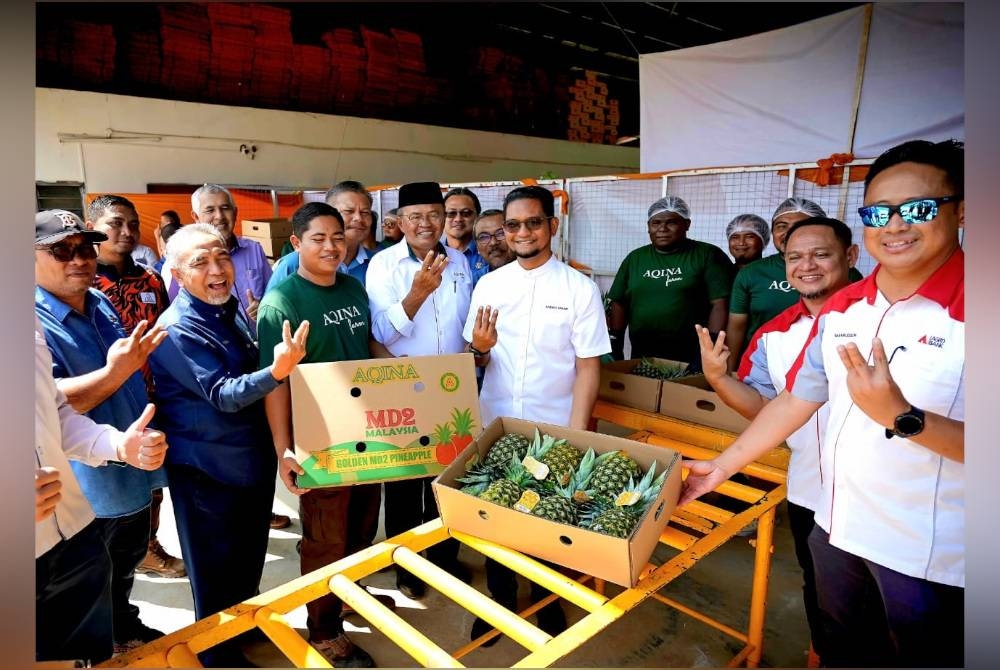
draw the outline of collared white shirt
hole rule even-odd
[[[786,388],[786,376],[804,346],[815,319],[800,300],[760,327],[753,336],[739,368],[738,377],[770,401]],[[791,455],[787,476],[787,498],[790,502],[815,511],[821,494],[820,455],[822,448],[822,438],[829,416],[829,403],[825,403],[805,424],[786,439]]]
[[[117,446],[121,434],[110,426],[97,424],[90,419],[77,413],[69,404],[64,394],[57,389],[52,374],[52,359],[43,334],[41,324],[35,316],[35,441],[36,467],[49,466],[59,470],[61,485],[61,498],[53,515],[35,525],[35,558],[40,557],[63,540],[72,537],[95,519],[95,514],[77,482],[69,463],[69,458],[94,466],[104,465],[108,460],[117,460]]]
[[[964,464],[945,458],[907,438],[886,438],[884,429],[853,404],[846,386],[846,371],[836,347],[853,341],[870,362],[873,337],[880,337],[890,362],[890,372],[906,400],[920,409],[964,422],[965,367],[964,254],[959,248],[913,295],[891,305],[877,287],[878,266],[870,276],[841,290],[826,302],[801,356],[787,376],[787,389],[797,397],[816,402],[829,401],[830,412],[820,465],[823,478],[822,493],[815,515],[816,523],[830,534],[831,545],[906,575],[954,586],[965,586]]]
[[[553,256],[543,266],[530,270],[524,270],[516,260],[483,276],[476,285],[464,331],[464,339],[471,343],[477,308],[486,305],[498,310],[497,324],[498,340],[491,352],[480,397],[481,415],[484,427],[500,415],[568,426],[572,405],[572,390],[576,375],[576,359],[600,356],[611,351],[610,341],[600,292],[593,281]]]
[[[462,331],[468,313],[472,287],[472,277],[467,261],[461,252],[439,245],[438,250],[447,254],[448,262],[444,269],[440,286],[424,301],[412,320],[407,317],[402,302],[410,290],[415,274],[420,270],[422,261],[413,255],[406,241],[402,241],[374,255],[369,262],[366,287],[369,297],[373,335],[375,339],[385,345],[394,356],[451,354],[466,351]]]

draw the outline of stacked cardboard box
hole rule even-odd
[[[596,71],[585,71],[585,79],[576,79],[569,90],[572,97],[569,103],[569,109],[567,139],[595,143],[613,143],[617,141],[620,118],[618,100],[608,98],[608,84],[599,80]]]
[[[398,51],[396,41],[390,36],[362,27],[361,32],[363,42],[367,53],[366,70],[366,83],[362,99],[367,109],[375,113],[388,111],[394,104],[396,89],[398,85]]]
[[[389,30],[395,39],[398,58],[398,74],[396,92],[396,104],[403,106],[410,106],[419,104],[424,98],[428,85],[422,40],[418,34],[393,28]]]
[[[334,67],[337,85],[331,89],[334,99],[335,111],[342,113],[362,112],[361,100],[366,84],[366,71],[367,61],[365,48],[361,45],[359,36],[354,30],[347,28],[336,28],[323,34],[322,39],[331,53],[331,61]]]
[[[126,68],[127,75],[132,83],[151,86],[155,86],[159,84],[162,61],[159,33],[153,30],[133,30],[128,32],[128,36],[124,44]]]
[[[290,89],[292,98],[300,108],[315,111],[326,111],[330,109],[331,87],[331,73],[336,74],[331,64],[330,51],[323,46],[296,45],[293,48],[293,63],[291,85]]]
[[[208,93],[214,99],[229,101],[233,104],[241,104],[249,99],[254,50],[255,31],[250,6],[227,3],[212,3],[207,5],[207,11],[210,22],[210,59]]]
[[[160,18],[160,38],[162,47],[161,84],[170,93],[183,98],[202,98],[207,92],[211,49],[210,26],[205,5],[192,3],[161,5],[157,7]]]
[[[293,59],[293,42],[291,30],[291,10],[255,3],[249,5],[255,31],[253,46],[254,51],[251,81],[251,94],[255,103],[271,106],[281,106],[287,102],[291,82]]]
[[[291,223],[288,218],[281,217],[277,218],[257,219],[244,219],[241,223],[241,236],[260,243],[267,257],[273,259],[280,257],[282,247],[290,238],[292,231]]]
[[[94,84],[102,84],[109,83],[115,75],[115,65],[116,43],[113,26],[79,21],[68,21],[59,36],[58,51],[58,61],[74,80]]]

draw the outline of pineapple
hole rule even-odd
[[[508,463],[513,455],[519,462],[525,455],[529,446],[529,440],[522,435],[515,433],[507,433],[496,440],[487,453],[486,458],[486,463],[503,467]]]
[[[559,440],[554,442],[548,451],[540,457],[535,457],[550,468],[548,478],[560,485],[565,485],[569,482],[571,475],[579,466],[583,457],[583,453],[565,440]]]
[[[458,480],[468,485],[461,490],[474,494],[486,501],[510,508],[518,501],[525,490],[535,488],[537,484],[534,478],[517,459],[516,456],[512,456],[510,461],[502,470],[488,464],[478,466],[466,476]]]
[[[664,363],[660,363],[644,356],[631,372],[633,374],[654,379],[671,379],[683,376],[686,374],[679,365],[672,365]]]
[[[619,494],[632,478],[636,478],[642,474],[640,466],[624,451],[606,452],[598,457],[594,469],[590,483],[596,495],[613,498]]]
[[[639,498],[631,505],[616,505],[612,498],[600,496],[590,503],[581,515],[580,526],[619,538],[627,538],[658,495],[667,476],[671,469],[667,468],[661,475],[654,480],[656,465],[655,460],[650,469],[637,484],[634,479],[630,479],[628,484],[621,493],[633,493]]]
[[[590,448],[586,455],[581,456],[580,467],[570,475],[566,484],[555,484],[553,494],[542,498],[532,510],[533,514],[551,521],[574,525],[578,524],[580,503],[590,499],[594,492],[588,488],[596,458],[596,453]]]

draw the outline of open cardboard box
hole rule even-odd
[[[256,238],[282,238],[287,239],[292,233],[292,224],[288,218],[280,217],[276,218],[254,219],[255,220],[245,219],[241,220],[241,235],[248,236]]]
[[[296,457],[307,473],[296,478],[300,488],[315,488],[370,483],[436,475],[472,442],[481,425],[475,371],[472,354],[462,354],[301,364],[291,373],[292,417]]]
[[[663,415],[688,421],[698,424],[740,434],[751,422],[724,403],[706,380],[703,374],[697,374],[664,381],[661,388],[659,406],[657,412]]]
[[[445,526],[626,587],[634,586],[653,552],[678,500],[681,486],[681,470],[679,454],[669,449],[602,434],[505,417],[493,421],[432,483],[442,521]],[[658,496],[628,538],[617,538],[581,528],[554,522],[489,502],[459,490],[462,485],[455,480],[464,475],[466,463],[477,453],[483,458],[496,439],[508,432],[516,432],[533,439],[536,426],[544,434],[565,439],[582,450],[592,446],[598,454],[623,449],[647,471],[655,459],[658,475],[666,468],[671,470]]]
[[[651,412],[659,410],[662,381],[634,374],[632,372],[642,359],[631,359],[620,361],[614,361],[601,366],[598,396],[603,400],[621,405]],[[649,358],[655,362],[678,366],[684,371],[689,367],[687,363],[657,358]]]

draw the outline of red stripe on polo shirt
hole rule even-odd
[[[765,334],[772,332],[787,332],[801,317],[810,315],[801,298],[796,303],[786,309],[770,320],[766,322],[757,330],[742,357],[737,373],[738,377],[742,382],[751,371],[752,367],[751,357],[758,347],[759,343]]]

